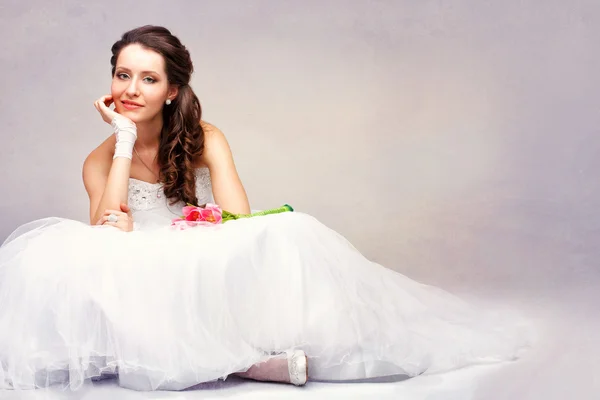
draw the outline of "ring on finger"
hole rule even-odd
[[[118,216],[116,214],[112,213],[107,217],[107,221],[110,222],[118,222]]]

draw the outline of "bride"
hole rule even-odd
[[[201,119],[201,106],[189,83],[193,69],[189,52],[166,28],[147,25],[127,32],[112,46],[112,91],[95,102],[96,109],[115,132],[86,157],[82,174],[90,203],[90,224],[54,217],[34,221],[17,228],[0,248],[0,389],[38,388],[58,384],[75,390],[88,380],[116,376],[121,386],[139,390],[178,390],[234,374],[251,379],[304,385],[307,380],[344,381],[396,375],[410,376],[451,370],[469,365],[517,359],[527,342],[515,328],[475,309],[443,290],[422,284],[367,260],[345,238],[305,213],[289,212],[179,230],[170,225],[187,203],[195,205],[214,203],[231,213],[250,213],[249,201],[235,167],[229,146],[221,130]]]

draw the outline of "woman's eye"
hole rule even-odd
[[[128,74],[124,73],[119,73],[115,75],[119,78],[119,79],[124,80],[129,78]],[[145,77],[144,80],[148,83],[155,83],[156,81],[154,78],[150,77]]]

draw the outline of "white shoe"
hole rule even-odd
[[[304,351],[300,350],[295,350],[291,351],[286,351],[290,381],[293,385],[300,386],[305,385],[307,381],[307,359]]]

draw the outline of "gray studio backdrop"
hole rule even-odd
[[[188,46],[196,66],[192,85],[202,102],[205,119],[222,129],[229,140],[253,208],[270,208],[286,203],[313,215],[348,238],[366,257],[428,283],[464,284],[518,282],[556,271],[554,283],[566,280],[573,269],[590,269],[597,260],[600,151],[600,76],[600,15],[597,1],[262,1],[33,1],[1,1],[0,15],[2,95],[0,99],[1,145],[0,241],[20,224],[49,215],[88,221],[88,201],[80,176],[85,156],[111,133],[91,104],[110,89],[110,47],[125,30],[145,24],[165,25]]]

